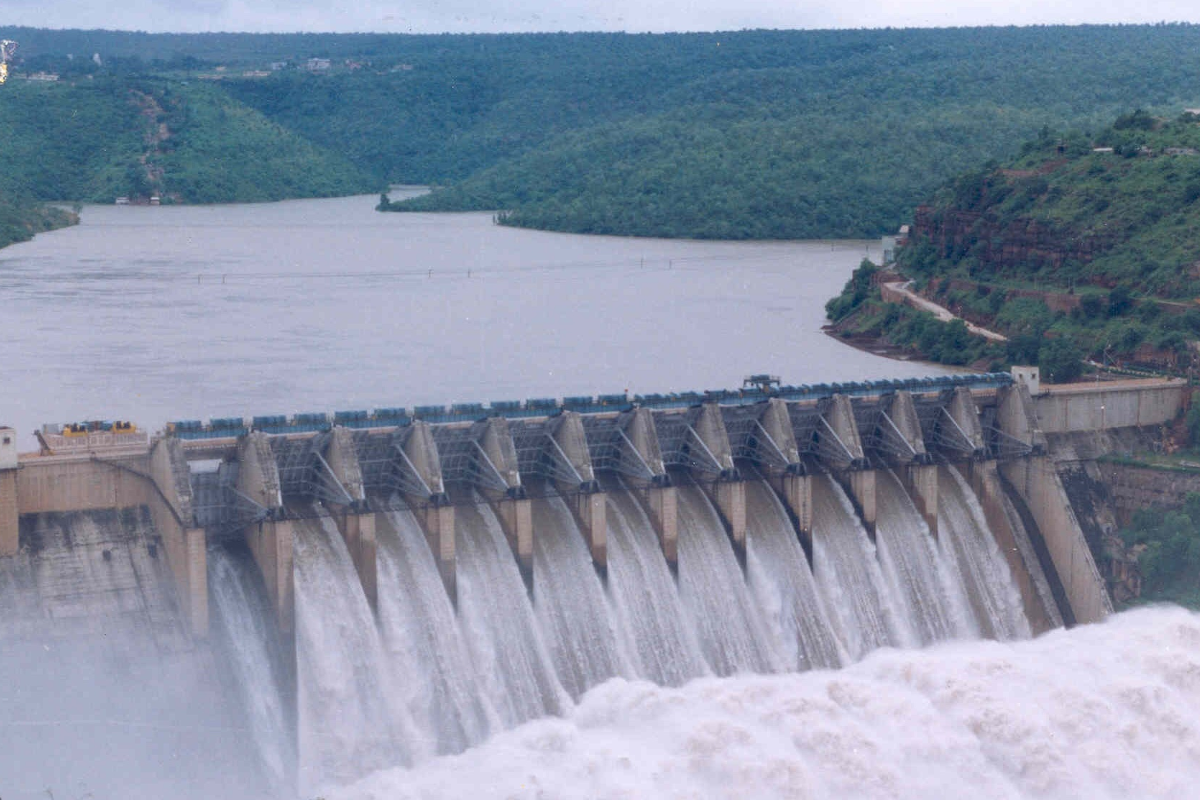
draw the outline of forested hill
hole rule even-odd
[[[342,156],[315,145],[231,97],[220,87],[201,82],[103,72],[55,82],[11,80],[0,88],[0,191],[41,199],[111,202],[120,194],[145,199],[157,194],[166,201],[197,202],[260,201],[372,191],[379,183]]]
[[[15,200],[0,193],[0,248],[32,238],[35,234],[72,224],[78,220],[75,214],[58,208],[44,206],[32,202]]]
[[[1016,158],[959,175],[940,190],[929,205],[917,209],[912,241],[901,257],[902,268],[915,276],[972,279],[1083,293],[1118,288],[1137,296],[1190,300],[1200,295],[1200,115],[1188,113],[1164,120],[1139,109],[1094,134],[1044,132],[1038,140],[1026,143]]]
[[[917,210],[909,239],[899,250],[896,279],[911,279],[913,287],[966,319],[1009,337],[999,345],[968,335],[964,325],[937,323],[931,315],[883,302],[873,265],[865,264],[826,309],[841,333],[871,335],[938,361],[999,367],[1014,363],[1040,363],[1044,375],[1058,381],[1079,375],[1081,359],[1185,374],[1200,366],[1200,217],[1200,115],[1189,113],[1161,119],[1137,109],[1092,134],[1045,132],[1025,144],[1014,158],[963,173],[948,182]]]
[[[51,113],[26,119],[0,142],[0,166],[24,164],[48,131],[65,124],[73,140],[40,171],[26,165],[22,177],[38,196],[97,197],[132,192],[143,177],[186,200],[247,199],[377,189],[388,182],[439,184],[445,188],[401,208],[503,209],[508,223],[572,231],[726,238],[838,237],[876,235],[909,219],[912,208],[948,178],[989,158],[1005,158],[1044,125],[1093,128],[1139,105],[1170,115],[1200,103],[1200,26],[1121,26],[1110,27],[794,32],[748,31],[715,34],[343,35],[158,34],[0,29],[0,36],[21,41],[14,77],[0,94],[2,112],[32,71],[58,74],[58,83],[36,87]],[[135,95],[117,95],[82,123],[68,113],[91,91],[121,82],[151,82],[149,94],[161,108],[172,136],[160,141],[144,123],[159,112]]]

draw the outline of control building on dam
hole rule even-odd
[[[1191,392],[1183,381],[1160,380],[1060,387],[1040,386],[1034,369],[1015,373],[795,387],[763,385],[739,391],[626,397],[622,395],[437,407],[176,422],[152,437],[128,425],[47,426],[39,435],[41,452],[18,455],[14,430],[0,429],[0,564],[7,558],[38,559],[45,544],[39,530],[47,515],[116,510],[148,518],[154,532],[144,545],[161,564],[183,626],[193,638],[209,634],[208,551],[223,542],[245,546],[257,564],[281,632],[295,630],[294,530],[305,518],[326,517],[344,540],[368,602],[377,598],[376,534],[389,509],[408,508],[418,519],[450,599],[457,594],[455,518],[465,504],[487,503],[496,514],[528,590],[536,596],[532,554],[539,532],[530,502],[549,493],[565,499],[602,580],[608,566],[606,488],[622,484],[647,510],[666,564],[676,567],[680,533],[677,491],[681,483],[699,486],[712,503],[742,565],[753,542],[746,501],[749,480],[768,485],[782,503],[808,556],[824,531],[813,527],[813,480],[828,474],[844,489],[867,532],[873,535],[878,515],[876,485],[882,470],[895,473],[935,538],[939,535],[939,491],[952,465],[967,479],[1020,590],[1021,601],[1034,633],[1058,626],[1102,620],[1113,608],[1060,472],[1079,468],[1080,452],[1075,448],[1070,465],[1055,458],[1057,438],[1091,436],[1097,442],[1084,459],[1102,454],[1106,431],[1162,426],[1184,410]],[[110,546],[100,544],[88,558],[110,559]]]

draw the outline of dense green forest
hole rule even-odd
[[[378,184],[346,159],[319,148],[210,85],[139,76],[104,74],[86,81],[46,83],[9,80],[0,95],[0,191],[46,200],[77,200],[109,202],[121,194],[144,198],[156,193],[168,201],[209,202],[273,200],[302,196],[326,196],[372,190]]]
[[[144,180],[179,200],[257,199],[377,190],[390,182],[436,184],[442,190],[394,207],[409,209],[497,209],[506,223],[573,231],[726,238],[838,237],[876,235],[909,219],[912,207],[949,177],[989,159],[1016,156],[1016,144],[1048,124],[1090,129],[1139,105],[1172,115],[1200,101],[1200,26],[1176,25],[859,31],[753,31],[695,34],[372,35],[157,34],[0,28],[0,36],[20,41],[13,78],[0,94],[0,159],[6,179],[39,197],[100,198],[145,190]],[[67,134],[38,167],[27,160],[61,125]],[[163,140],[146,129],[149,116],[162,114],[171,135]],[[20,79],[36,71],[58,74],[58,83],[36,85]],[[38,114],[9,115],[36,91]],[[135,93],[150,95],[158,110]]]
[[[1165,511],[1161,509],[1148,509],[1136,511],[1130,524],[1121,530],[1120,535],[1126,545],[1134,549],[1142,578],[1140,602],[1173,602],[1195,609],[1200,609],[1200,536],[1196,535],[1200,527],[1200,494],[1188,494],[1183,507]]]
[[[1019,156],[1001,167],[994,164],[960,175],[935,195],[929,216],[939,231],[921,237],[903,258],[904,267],[919,275],[976,276],[1061,289],[1122,286],[1138,295],[1186,299],[1200,294],[1200,276],[1192,267],[1200,257],[1200,137],[1200,116],[1186,113],[1174,119],[1160,119],[1140,110],[1119,118],[1114,125],[1091,134],[1043,132],[1039,139],[1025,144]],[[952,229],[956,219],[971,218],[970,238]]]
[[[1079,376],[1085,356],[1102,363],[1146,366],[1182,374],[1197,364],[1191,343],[1200,337],[1200,237],[1200,117],[1189,113],[1165,120],[1139,110],[1092,134],[1043,132],[1003,166],[993,163],[952,178],[917,215],[911,241],[899,251],[897,269],[927,295],[965,317],[1010,337],[1006,344],[989,344],[975,336],[955,345],[949,326],[910,309],[883,304],[869,282],[875,268],[866,264],[826,310],[844,332],[883,336],[892,343],[947,363],[1040,363],[1046,376],[1057,381]]]
[[[0,248],[32,238],[35,234],[61,227],[77,222],[77,218],[73,213],[54,207],[46,207],[38,203],[17,201],[0,193]]]

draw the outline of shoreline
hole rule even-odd
[[[863,352],[897,361],[926,364],[930,366],[951,371],[955,371],[953,367],[919,358],[903,347],[888,342],[881,337],[862,334],[854,334],[847,337],[840,334],[835,323],[829,323],[822,326],[821,330],[823,334]]]

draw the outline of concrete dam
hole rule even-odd
[[[372,770],[462,751],[527,720],[564,713],[590,689],[615,676],[677,686],[699,676],[837,668],[881,647],[914,647],[963,638],[1015,639],[1106,618],[1113,607],[1086,536],[1098,513],[1076,514],[1077,491],[1062,478],[1086,468],[1121,431],[1154,428],[1177,418],[1191,394],[1182,380],[1046,388],[1025,372],[931,379],[630,397],[625,395],[173,423],[154,437],[122,424],[43,428],[39,452],[18,455],[15,430],[0,429],[0,675],[29,725],[0,729],[0,749],[17,768],[17,797],[65,779],[123,797],[225,793],[283,795],[356,780]],[[146,706],[113,706],[133,686]],[[187,754],[220,762],[222,770],[202,770]]]

